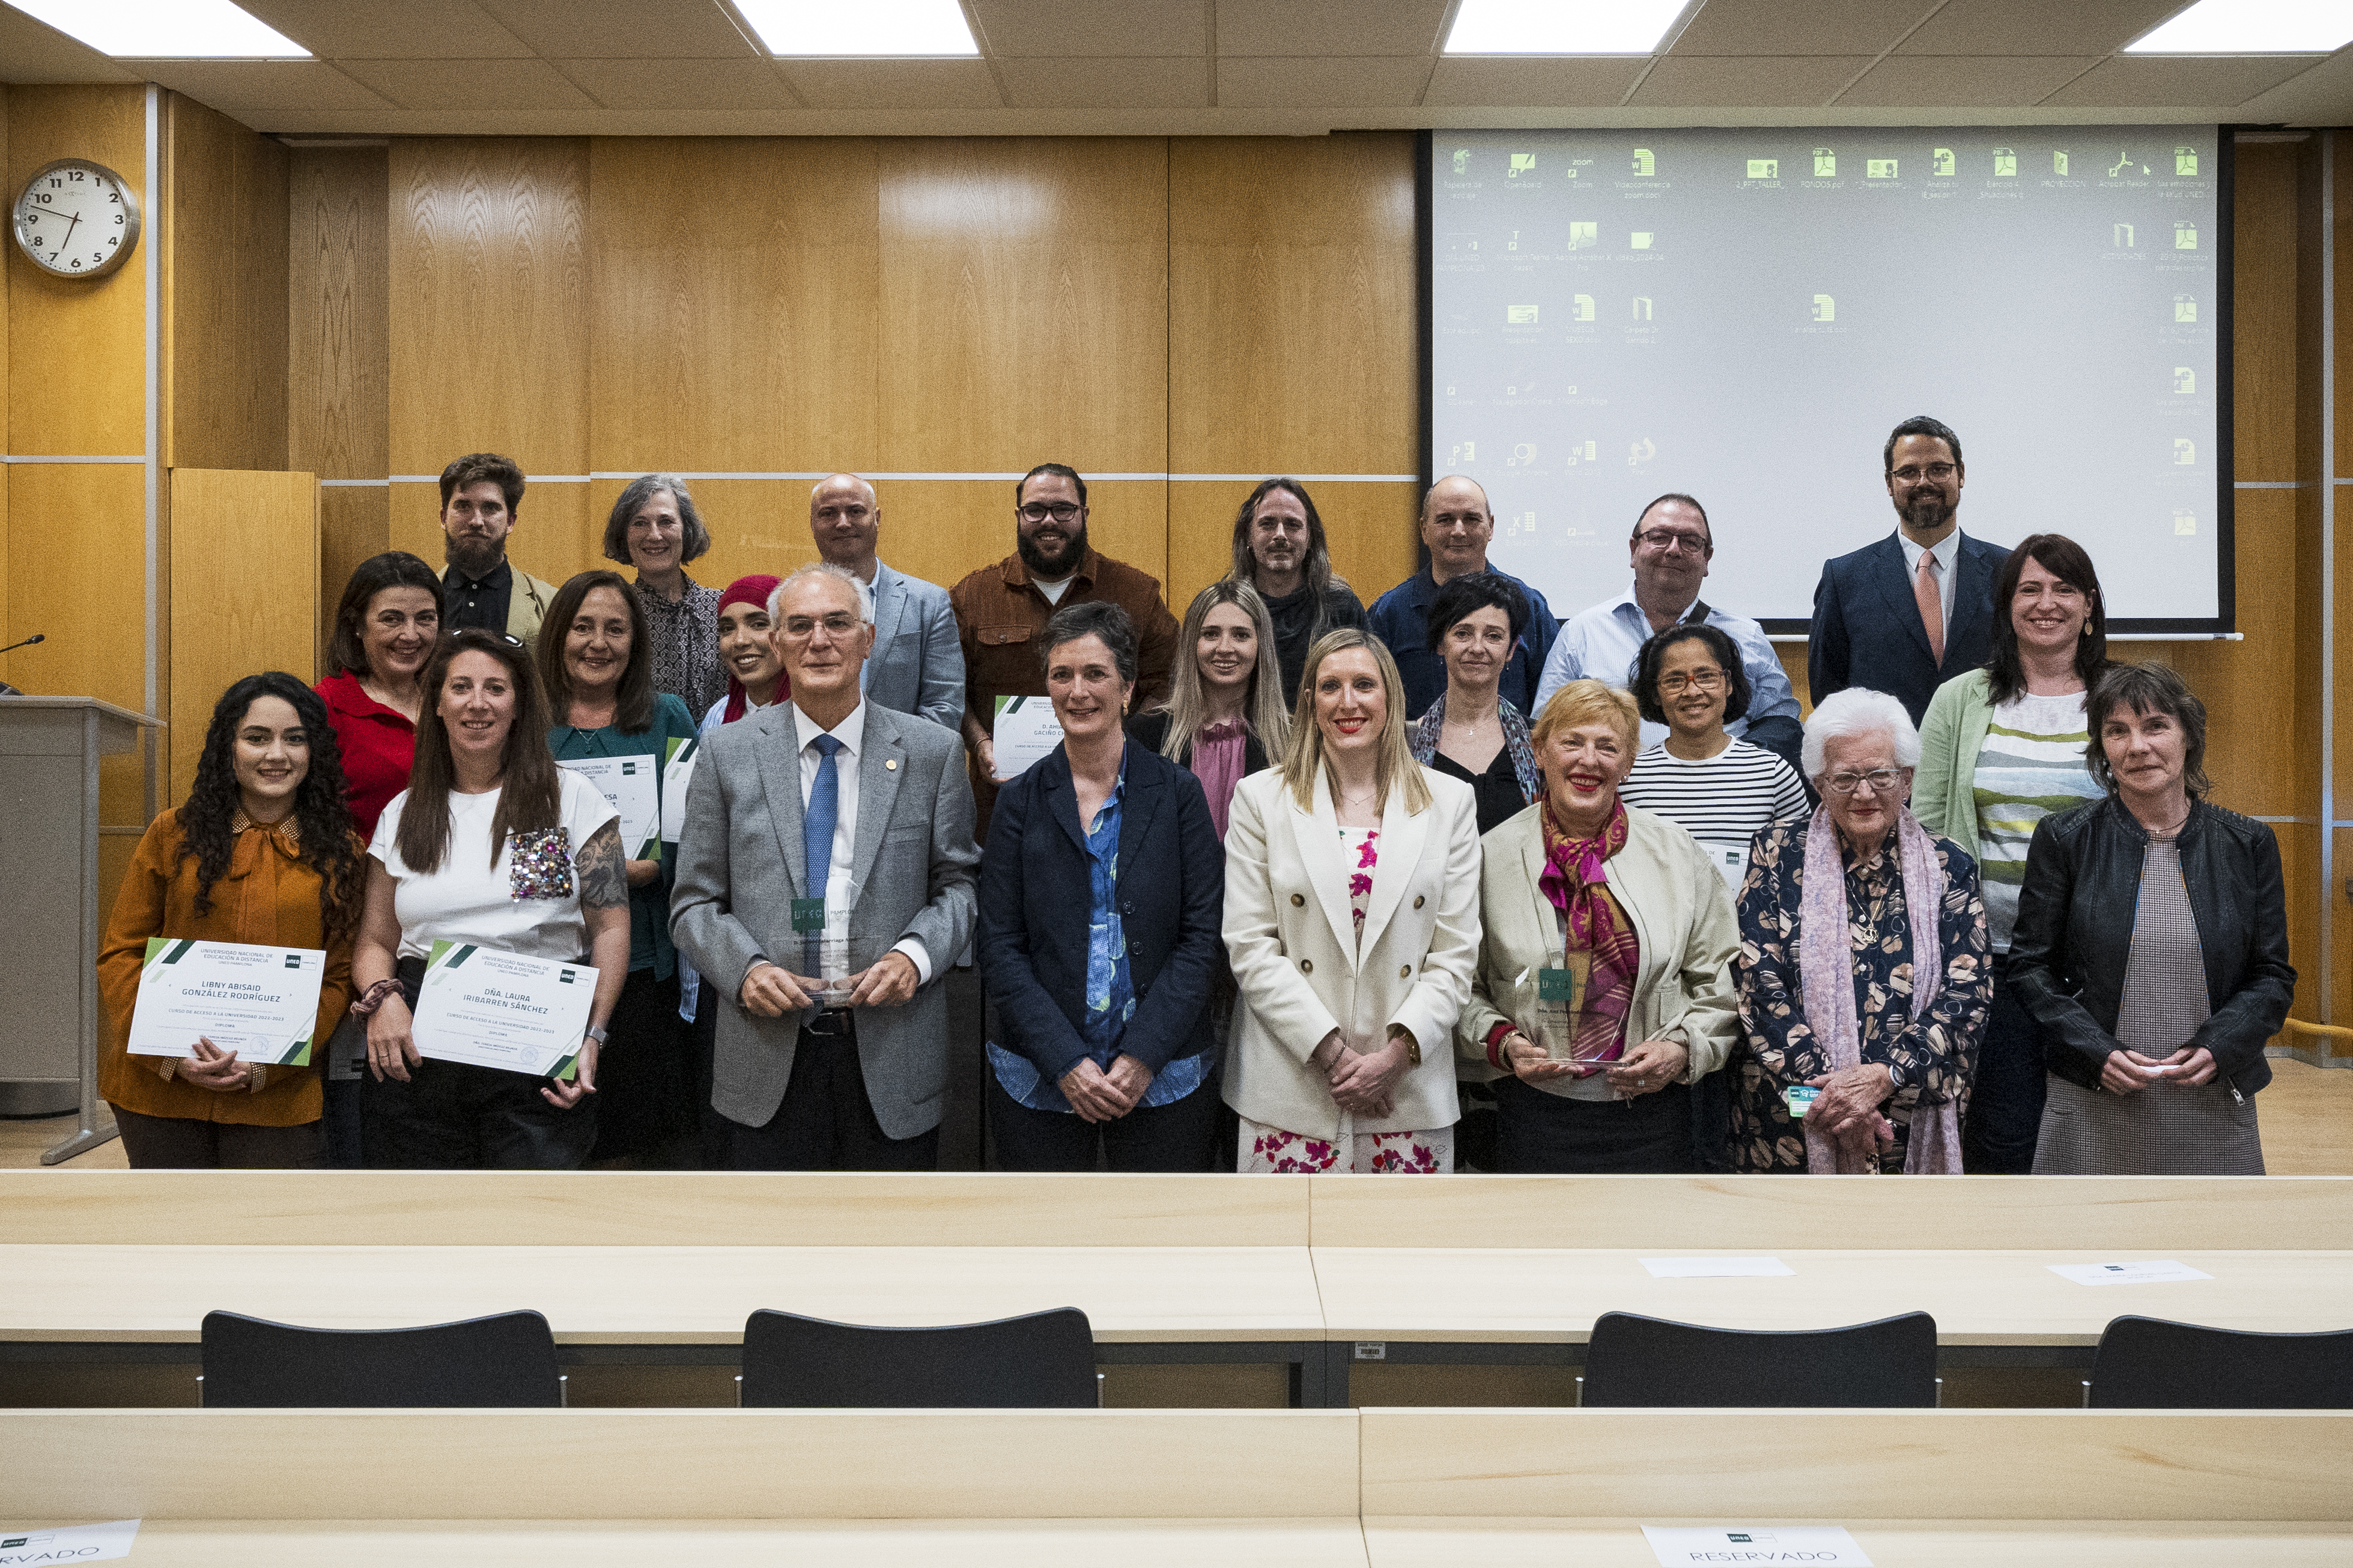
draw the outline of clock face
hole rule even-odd
[[[86,160],[71,159],[54,162],[36,173],[15,202],[10,215],[17,248],[44,271],[63,278],[95,278],[111,272],[129,257],[140,235],[141,216],[135,196],[114,172]]]

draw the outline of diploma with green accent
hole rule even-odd
[[[326,953],[321,951],[171,938],[150,938],[142,965],[127,1048],[132,1054],[191,1058],[200,1036],[247,1062],[299,1066],[310,1063]]]
[[[599,971],[582,963],[541,960],[474,944],[438,940],[433,943],[411,1025],[411,1036],[421,1056],[569,1080],[575,1076],[577,1053],[588,1021]]]

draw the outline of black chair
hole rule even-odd
[[[536,1311],[520,1311],[440,1325],[378,1331],[326,1330],[286,1325],[231,1312],[213,1311],[201,1323],[202,1402],[206,1407],[553,1407],[564,1405],[563,1384],[548,1320]]]
[[[1743,1331],[1690,1325],[1639,1315],[1613,1312],[1598,1319],[1590,1335],[1582,1381],[1582,1405],[1587,1406],[1723,1407],[1933,1407],[1937,1404],[1936,1331],[1933,1317],[1918,1312],[1845,1328],[1794,1331]]]
[[[903,1328],[849,1325],[775,1310],[753,1311],[744,1328],[740,1402],[745,1407],[919,1408],[925,1407],[1044,1408],[1093,1407],[1099,1404],[1091,1326],[1083,1311],[1068,1308],[984,1323],[954,1326]]]
[[[2084,1403],[2090,1408],[2295,1409],[2353,1409],[2353,1331],[2295,1333],[2230,1331],[2137,1316],[2121,1316],[2109,1322],[2099,1342]]]

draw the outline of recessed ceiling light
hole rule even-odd
[[[2353,12],[2340,0],[2200,0],[2126,47],[2126,52],[2183,54],[2330,53],[2353,41]]]
[[[865,57],[974,57],[980,54],[958,0],[737,0],[737,8],[775,57],[857,58]]]
[[[1642,55],[1653,52],[1677,16],[1687,7],[1684,0],[1463,0],[1442,51],[1449,55]]]
[[[14,7],[103,53],[123,58],[311,58],[311,52],[227,0],[8,0]]]

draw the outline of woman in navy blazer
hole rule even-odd
[[[1113,1171],[1176,1172],[1209,1170],[1216,1105],[1208,1004],[1214,970],[1222,963],[1223,849],[1198,778],[1124,734],[1121,722],[1136,678],[1136,640],[1128,616],[1115,605],[1091,601],[1058,610],[1040,640],[1047,686],[1066,740],[999,793],[981,868],[978,949],[990,1006],[988,1104],[1000,1167],[1018,1171],[1094,1171],[1100,1158]]]

